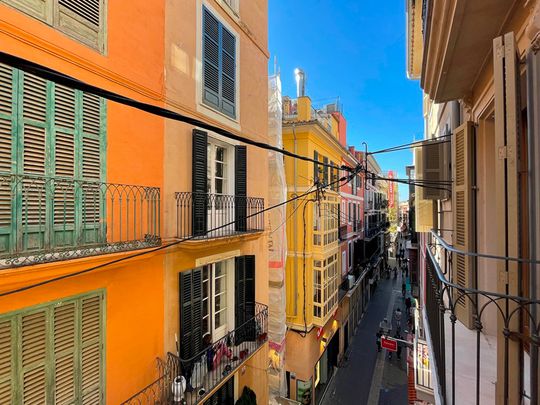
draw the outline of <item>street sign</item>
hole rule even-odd
[[[389,338],[385,336],[382,336],[381,339],[381,347],[390,351],[396,352],[397,350],[397,341],[393,339]]]

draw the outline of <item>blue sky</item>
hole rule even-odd
[[[409,81],[406,76],[405,35],[405,0],[269,0],[269,43],[271,55],[269,71],[273,73],[275,56],[281,73],[284,95],[296,96],[294,69],[300,66],[307,74],[306,92],[315,104],[322,104],[327,99],[339,96],[348,124],[348,143],[360,149],[364,140],[372,151],[409,142],[423,138],[422,96],[418,81]],[[397,170],[399,177],[406,177],[404,166],[412,162],[412,153],[407,150],[398,152],[375,155],[383,170]],[[405,200],[407,193],[407,185],[399,185],[400,200]]]

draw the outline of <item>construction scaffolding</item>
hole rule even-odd
[[[268,372],[269,384],[269,404],[278,404],[277,398],[285,394],[286,387],[284,363],[286,326],[286,304],[285,271],[287,252],[286,225],[286,206],[269,211],[268,219],[270,232],[268,240],[269,274],[269,319],[268,326],[269,348],[269,368]],[[282,148],[282,106],[281,83],[279,73],[269,77],[268,92],[268,119],[268,131],[269,143],[273,146]],[[283,157],[275,151],[269,151],[269,206],[284,202],[287,197],[287,190]]]

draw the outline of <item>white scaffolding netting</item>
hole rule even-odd
[[[270,404],[277,404],[276,398],[284,395],[286,388],[284,364],[286,325],[286,308],[285,269],[287,253],[286,224],[286,205],[269,211],[268,219],[270,232],[268,242],[269,261],[268,265],[269,273],[269,320],[268,329],[270,349],[269,356],[269,394]],[[274,75],[269,78],[268,91],[269,102],[268,107],[269,129],[268,127],[269,143],[282,149],[282,108],[281,83],[279,75]],[[277,152],[269,151],[269,206],[285,202],[287,195],[287,189],[283,156]]]

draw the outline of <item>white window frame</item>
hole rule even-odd
[[[208,314],[205,318],[203,315],[203,322],[208,322],[207,327],[209,333],[211,334],[212,342],[215,342],[222,338],[235,328],[234,311],[235,302],[234,267],[234,259],[230,259],[205,265],[208,270],[208,279],[203,278],[203,287],[205,290],[203,293],[203,304],[208,306]],[[215,316],[216,292],[215,294],[217,280],[216,275],[216,266],[218,263],[224,266],[225,270],[225,275],[219,278],[226,277],[226,290],[219,294],[226,294],[226,322],[218,327],[215,324],[216,317]],[[207,280],[208,285],[204,285]]]
[[[211,183],[211,188],[207,191],[212,194],[234,195],[235,177],[235,150],[234,146],[228,143],[210,136],[209,135],[207,149],[208,147],[207,168],[207,181]],[[225,162],[226,166],[226,171],[224,174],[224,178],[226,182],[226,186],[223,193],[215,193],[215,171],[216,165],[215,152],[218,147],[224,148],[227,154]]]
[[[239,13],[239,4],[240,0],[221,0],[222,3],[232,11],[237,17]]]

